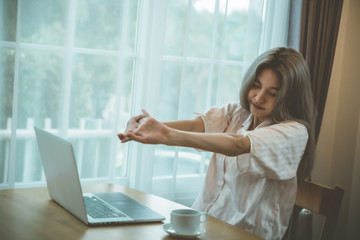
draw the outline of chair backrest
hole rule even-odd
[[[305,181],[298,185],[297,195],[295,203],[295,206],[307,209],[314,213],[320,214],[325,217],[325,220],[322,232],[321,233],[321,239],[333,239],[335,234],[335,229],[338,218],[339,213],[344,192],[344,188],[337,186],[332,188],[311,182]]]

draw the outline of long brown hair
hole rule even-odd
[[[275,108],[272,115],[272,119],[274,123],[279,123],[283,121],[290,120],[298,121],[306,126],[309,136],[306,148],[297,171],[297,176],[298,180],[303,180],[309,177],[313,166],[315,149],[315,129],[316,110],[313,99],[310,82],[310,75],[308,67],[302,55],[294,49],[290,48],[280,47],[268,51],[260,55],[249,68],[244,77],[240,93],[240,102],[241,106],[249,111],[248,93],[258,75],[265,69],[271,69],[276,73],[281,83],[281,88],[278,94]]]

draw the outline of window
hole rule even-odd
[[[79,171],[82,179],[104,179],[108,181],[117,177],[126,177],[126,146],[116,143],[116,133],[126,122],[130,115],[134,67],[137,61],[136,44],[136,28],[138,20],[138,1],[90,1],[36,0],[34,1],[1,1],[2,16],[1,23],[1,60],[5,67],[1,72],[0,144],[1,154],[1,168],[0,179],[3,184],[19,185],[44,181],[41,164],[33,132],[33,125],[41,127],[68,138],[73,142],[78,161]]]
[[[192,149],[176,147],[141,145],[136,143],[120,144],[116,135],[125,125],[130,116],[138,114],[143,107],[161,121],[191,118],[212,106],[238,100],[241,79],[248,64],[260,53],[272,47],[286,45],[288,21],[289,1],[257,0],[159,0],[155,1],[127,0],[35,0],[31,1],[0,0],[0,111],[0,188],[44,185],[44,176],[33,130],[34,125],[43,128],[68,139],[73,143],[82,182],[113,182],[123,184],[188,204],[192,201],[200,189],[211,154]]]

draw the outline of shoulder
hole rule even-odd
[[[249,116],[251,113],[241,106],[240,103],[236,102],[231,102],[233,103],[228,103],[224,105],[221,107],[223,110],[224,114],[228,116],[230,121],[232,119],[240,120],[240,122],[244,122]]]
[[[226,130],[230,125],[234,125],[237,121],[244,122],[250,114],[247,110],[242,108],[239,103],[228,103],[221,106],[216,106],[212,107],[205,113],[201,115],[205,125],[205,132],[222,132]]]
[[[307,129],[305,125],[299,122],[291,120],[292,121],[285,121],[278,123],[266,126],[254,131],[251,135],[259,137],[264,140],[268,139],[275,142],[280,141],[284,143],[295,143],[297,144],[301,142],[307,142],[309,136]]]
[[[291,120],[287,121],[284,121],[280,123],[275,124],[268,126],[270,130],[271,129],[279,131],[286,133],[296,133],[308,135],[307,129],[305,125],[297,121]]]

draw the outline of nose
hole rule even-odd
[[[258,103],[264,103],[265,101],[265,91],[261,90],[258,92],[257,93],[255,97],[255,101]]]

